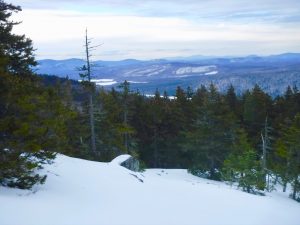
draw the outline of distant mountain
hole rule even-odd
[[[223,57],[219,58],[200,56],[185,57],[142,61],[133,59],[129,59],[118,61],[96,61],[92,63],[93,79],[97,80],[97,85],[107,85],[108,88],[126,80],[130,81],[133,89],[138,89],[143,92],[148,93],[153,93],[157,88],[161,91],[167,91],[171,94],[173,94],[177,86],[185,87],[190,86],[196,89],[202,84],[207,86],[212,82],[216,84],[221,90],[225,90],[232,83],[239,93],[252,87],[257,83],[265,90],[274,96],[283,93],[288,85],[300,87],[300,53],[286,53],[279,55],[273,55],[264,57],[253,55],[245,57]],[[48,59],[38,61],[39,65],[35,68],[37,73],[55,75],[61,77],[68,77],[72,79],[79,80],[79,68],[85,64],[84,60],[77,59],[55,60]]]

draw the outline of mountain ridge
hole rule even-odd
[[[105,61],[101,60],[93,61],[92,73],[93,79],[109,79],[114,80],[106,88],[116,86],[125,80],[132,81],[132,88],[141,90],[146,93],[152,93],[157,89],[162,92],[167,91],[172,95],[178,85],[184,88],[190,86],[195,89],[203,85],[209,85],[212,81],[218,88],[223,91],[231,84],[236,87],[238,92],[242,92],[253,87],[255,84],[259,84],[266,91],[274,96],[283,93],[288,85],[300,87],[300,53],[285,53],[277,55],[263,56],[251,55],[244,57],[215,58],[205,57],[201,59],[197,59],[189,57],[175,60],[166,59],[146,60],[128,59],[117,61]],[[48,74],[63,77],[67,76],[71,79],[80,80],[79,68],[85,64],[84,60],[73,58],[62,60],[54,60],[50,59],[38,61],[39,65],[35,69],[38,74]]]

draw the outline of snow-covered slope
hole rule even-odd
[[[215,72],[214,70],[218,69],[217,68],[217,67],[213,65],[211,66],[202,66],[186,67],[182,67],[176,70],[175,73],[176,75],[191,74],[200,74],[212,72]],[[217,73],[213,73],[215,74]]]
[[[0,225],[147,225],[243,225],[300,225],[300,204],[287,198],[288,197],[278,192],[262,196],[257,196],[245,193],[219,182],[215,182],[199,178],[188,174],[186,170],[176,170],[154,169],[148,170],[143,173],[135,173],[124,168],[119,165],[122,160],[126,160],[128,156],[122,156],[111,163],[100,163],[77,159],[59,155],[55,163],[46,167],[43,172],[49,174],[46,184],[35,188],[35,192],[0,187]]]

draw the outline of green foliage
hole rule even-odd
[[[40,169],[44,163],[50,163],[55,156],[54,151],[63,152],[67,144],[66,129],[66,121],[70,118],[69,109],[65,107],[55,88],[46,88],[41,85],[37,76],[32,73],[31,66],[35,65],[32,42],[23,35],[16,35],[11,33],[13,26],[19,23],[10,22],[9,18],[13,12],[17,12],[21,10],[20,8],[4,2],[0,0],[0,86],[1,84],[0,96],[0,184],[5,186],[16,187],[26,189],[30,188],[36,183],[41,183],[45,182],[46,176],[37,174],[37,169]]]
[[[182,144],[182,151],[189,152],[192,154],[191,161],[189,168],[193,174],[202,175],[212,179],[220,179],[220,175],[219,172],[224,160],[228,154],[232,146],[232,138],[235,127],[235,116],[231,113],[222,96],[218,93],[213,85],[211,85],[202,103],[202,106],[197,109],[198,114],[196,118],[192,129],[184,133],[185,140]]]
[[[64,152],[73,156],[94,160],[109,161],[118,155],[128,152],[138,157],[150,167],[165,168],[188,168],[190,172],[198,176],[219,180],[223,179],[236,183],[245,191],[252,193],[257,193],[265,188],[265,179],[261,164],[261,134],[264,128],[266,115],[268,115],[268,126],[276,128],[272,130],[273,141],[267,144],[272,148],[266,157],[269,174],[279,176],[281,180],[292,184],[297,190],[298,185],[293,174],[287,171],[287,163],[294,157],[288,156],[289,142],[295,144],[296,137],[286,139],[283,131],[288,129],[293,124],[293,120],[298,109],[291,113],[286,113],[289,108],[281,108],[288,100],[298,105],[299,93],[293,92],[286,100],[285,97],[271,99],[257,87],[241,96],[235,95],[234,90],[231,86],[226,94],[222,94],[212,85],[207,88],[203,86],[194,92],[177,88],[177,98],[169,99],[166,92],[162,98],[157,90],[152,98],[131,91],[129,84],[122,85],[120,91],[99,89],[95,93],[95,125],[97,136],[97,150],[101,153],[95,155],[88,151],[89,147],[88,108],[88,103],[77,97],[88,91],[83,87],[67,86],[64,80],[60,85],[55,85],[55,91],[63,100],[63,106],[68,106],[69,113],[65,118],[65,124],[67,133]],[[20,131],[22,135],[30,130],[30,126],[20,123]],[[245,108],[249,100],[247,96],[251,96],[250,101],[255,107],[254,112],[250,105]],[[29,111],[32,106],[25,104]],[[297,191],[294,198],[297,199],[298,193]],[[295,160],[292,165],[298,165]],[[281,124],[286,124],[284,129]],[[250,112],[251,116],[245,115]],[[72,89],[64,92],[65,89]],[[247,107],[250,111],[246,112]],[[286,119],[277,119],[282,117]],[[276,149],[275,153],[272,149]]]
[[[198,176],[219,180],[223,179],[238,184],[240,188],[247,192],[258,193],[265,188],[266,183],[264,176],[266,171],[262,169],[261,162],[262,153],[261,148],[261,134],[264,130],[266,115],[268,115],[268,127],[272,127],[272,135],[274,139],[268,144],[271,148],[267,155],[268,174],[279,177],[282,181],[292,184],[297,190],[298,184],[291,173],[286,173],[287,161],[293,157],[288,156],[288,147],[284,132],[292,125],[294,117],[298,111],[299,93],[293,91],[288,98],[282,97],[271,99],[258,87],[239,96],[235,94],[233,87],[229,87],[227,93],[222,94],[212,85],[207,88],[203,86],[194,92],[190,90],[185,91],[179,87],[177,91],[177,98],[169,99],[166,91],[162,98],[158,90],[153,97],[145,97],[138,92],[134,93],[130,89],[130,85],[125,82],[118,91],[113,90],[96,89],[95,96],[95,125],[97,136],[97,150],[101,152],[100,156],[92,154],[88,151],[89,147],[88,108],[87,102],[76,96],[82,95],[89,90],[82,87],[78,88],[71,84],[71,90],[64,92],[66,85],[64,80],[60,86],[61,91],[57,91],[63,100],[65,106],[71,109],[72,116],[66,117],[67,141],[65,153],[78,157],[95,160],[108,161],[121,154],[128,152],[135,155],[149,167],[164,168],[188,168],[190,172]],[[289,109],[281,106],[286,105],[288,100],[296,105],[293,113],[287,113]],[[26,132],[28,128],[25,123],[22,127],[21,132]],[[294,143],[296,139],[295,137],[288,141]],[[297,191],[294,198],[297,199],[298,193]],[[128,139],[125,143],[125,133]],[[281,124],[286,124],[284,129]],[[272,146],[274,142],[277,146]],[[251,109],[252,105],[255,110]]]
[[[257,159],[258,158],[254,150],[249,143],[246,136],[245,132],[242,130],[240,130],[236,141],[235,141],[233,150],[224,162],[223,171],[223,179],[232,182],[237,182],[239,187],[240,187],[245,191],[249,193],[255,193],[259,190],[264,190],[264,185],[265,183],[263,179],[263,172],[260,163]]]
[[[42,165],[46,163],[51,163],[51,160],[54,159],[55,155],[54,153],[39,151],[35,153],[27,153],[18,151],[6,148],[0,151],[0,162],[1,160],[0,169],[0,184],[4,186],[15,187],[22,189],[28,189],[32,187],[35,183],[43,184],[46,179],[46,175],[40,175],[35,173],[37,169],[42,168]]]
[[[0,55],[5,55],[6,62],[3,66],[5,72],[21,75],[27,75],[31,73],[31,66],[36,65],[34,57],[32,53],[33,52],[32,41],[23,35],[17,35],[12,33],[13,26],[19,24],[10,20],[11,14],[21,11],[21,9],[19,6],[15,6],[11,4],[8,4],[1,0],[0,3],[0,41],[1,39],[0,46]]]
[[[66,130],[66,124],[67,118],[70,118],[69,112],[65,107],[58,96],[53,89],[49,88],[46,89],[39,87],[37,81],[33,81],[29,78],[12,75],[6,75],[2,73],[0,82],[4,84],[6,91],[0,93],[1,102],[0,106],[1,110],[0,125],[0,150],[9,149],[9,155],[3,155],[1,162],[3,167],[1,177],[5,180],[2,184],[12,186],[15,181],[17,187],[23,188],[27,188],[36,181],[41,181],[37,175],[34,175],[34,168],[39,168],[41,164],[30,164],[30,157],[22,158],[18,158],[25,154],[31,156],[33,154],[37,161],[42,161],[46,158],[52,158],[52,154],[47,152],[54,151],[64,152],[67,143]],[[23,186],[17,178],[17,174],[24,180],[32,180]],[[4,172],[8,170],[12,172]]]
[[[252,144],[257,148],[258,148],[261,143],[261,129],[262,131],[264,125],[265,119],[271,111],[270,108],[271,110],[272,101],[270,96],[263,92],[261,88],[257,85],[256,85],[251,92],[248,92],[244,94],[243,99],[244,97],[243,106],[243,121],[245,126],[244,126],[246,130],[249,135],[249,139]]]
[[[290,182],[292,186],[293,190],[291,197],[296,200],[299,200],[300,190],[300,131],[300,113],[298,113],[290,123],[283,126],[281,131],[283,136],[277,140],[276,147],[276,156],[277,162],[275,167],[275,171],[280,175],[285,183]]]

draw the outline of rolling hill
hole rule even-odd
[[[300,87],[300,54],[292,53],[275,55],[264,57],[252,56],[233,58],[235,57],[214,58],[195,56],[194,57],[166,59],[143,61],[132,59],[117,61],[97,61],[93,62],[92,74],[94,80],[98,80],[98,85],[102,85],[108,88],[117,85],[125,80],[131,82],[132,89],[139,89],[142,93],[151,94],[157,89],[162,92],[166,91],[170,94],[174,94],[176,87],[179,86],[186,88],[190,86],[195,89],[203,85],[209,85],[212,81],[221,91],[225,91],[230,84],[234,85],[238,93],[250,89],[256,84],[260,85],[265,91],[274,96],[284,93],[288,85]],[[37,73],[55,75],[61,77],[68,77],[75,80],[80,80],[79,69],[85,62],[79,59],[68,59],[66,60],[40,60],[38,65],[35,69]]]

